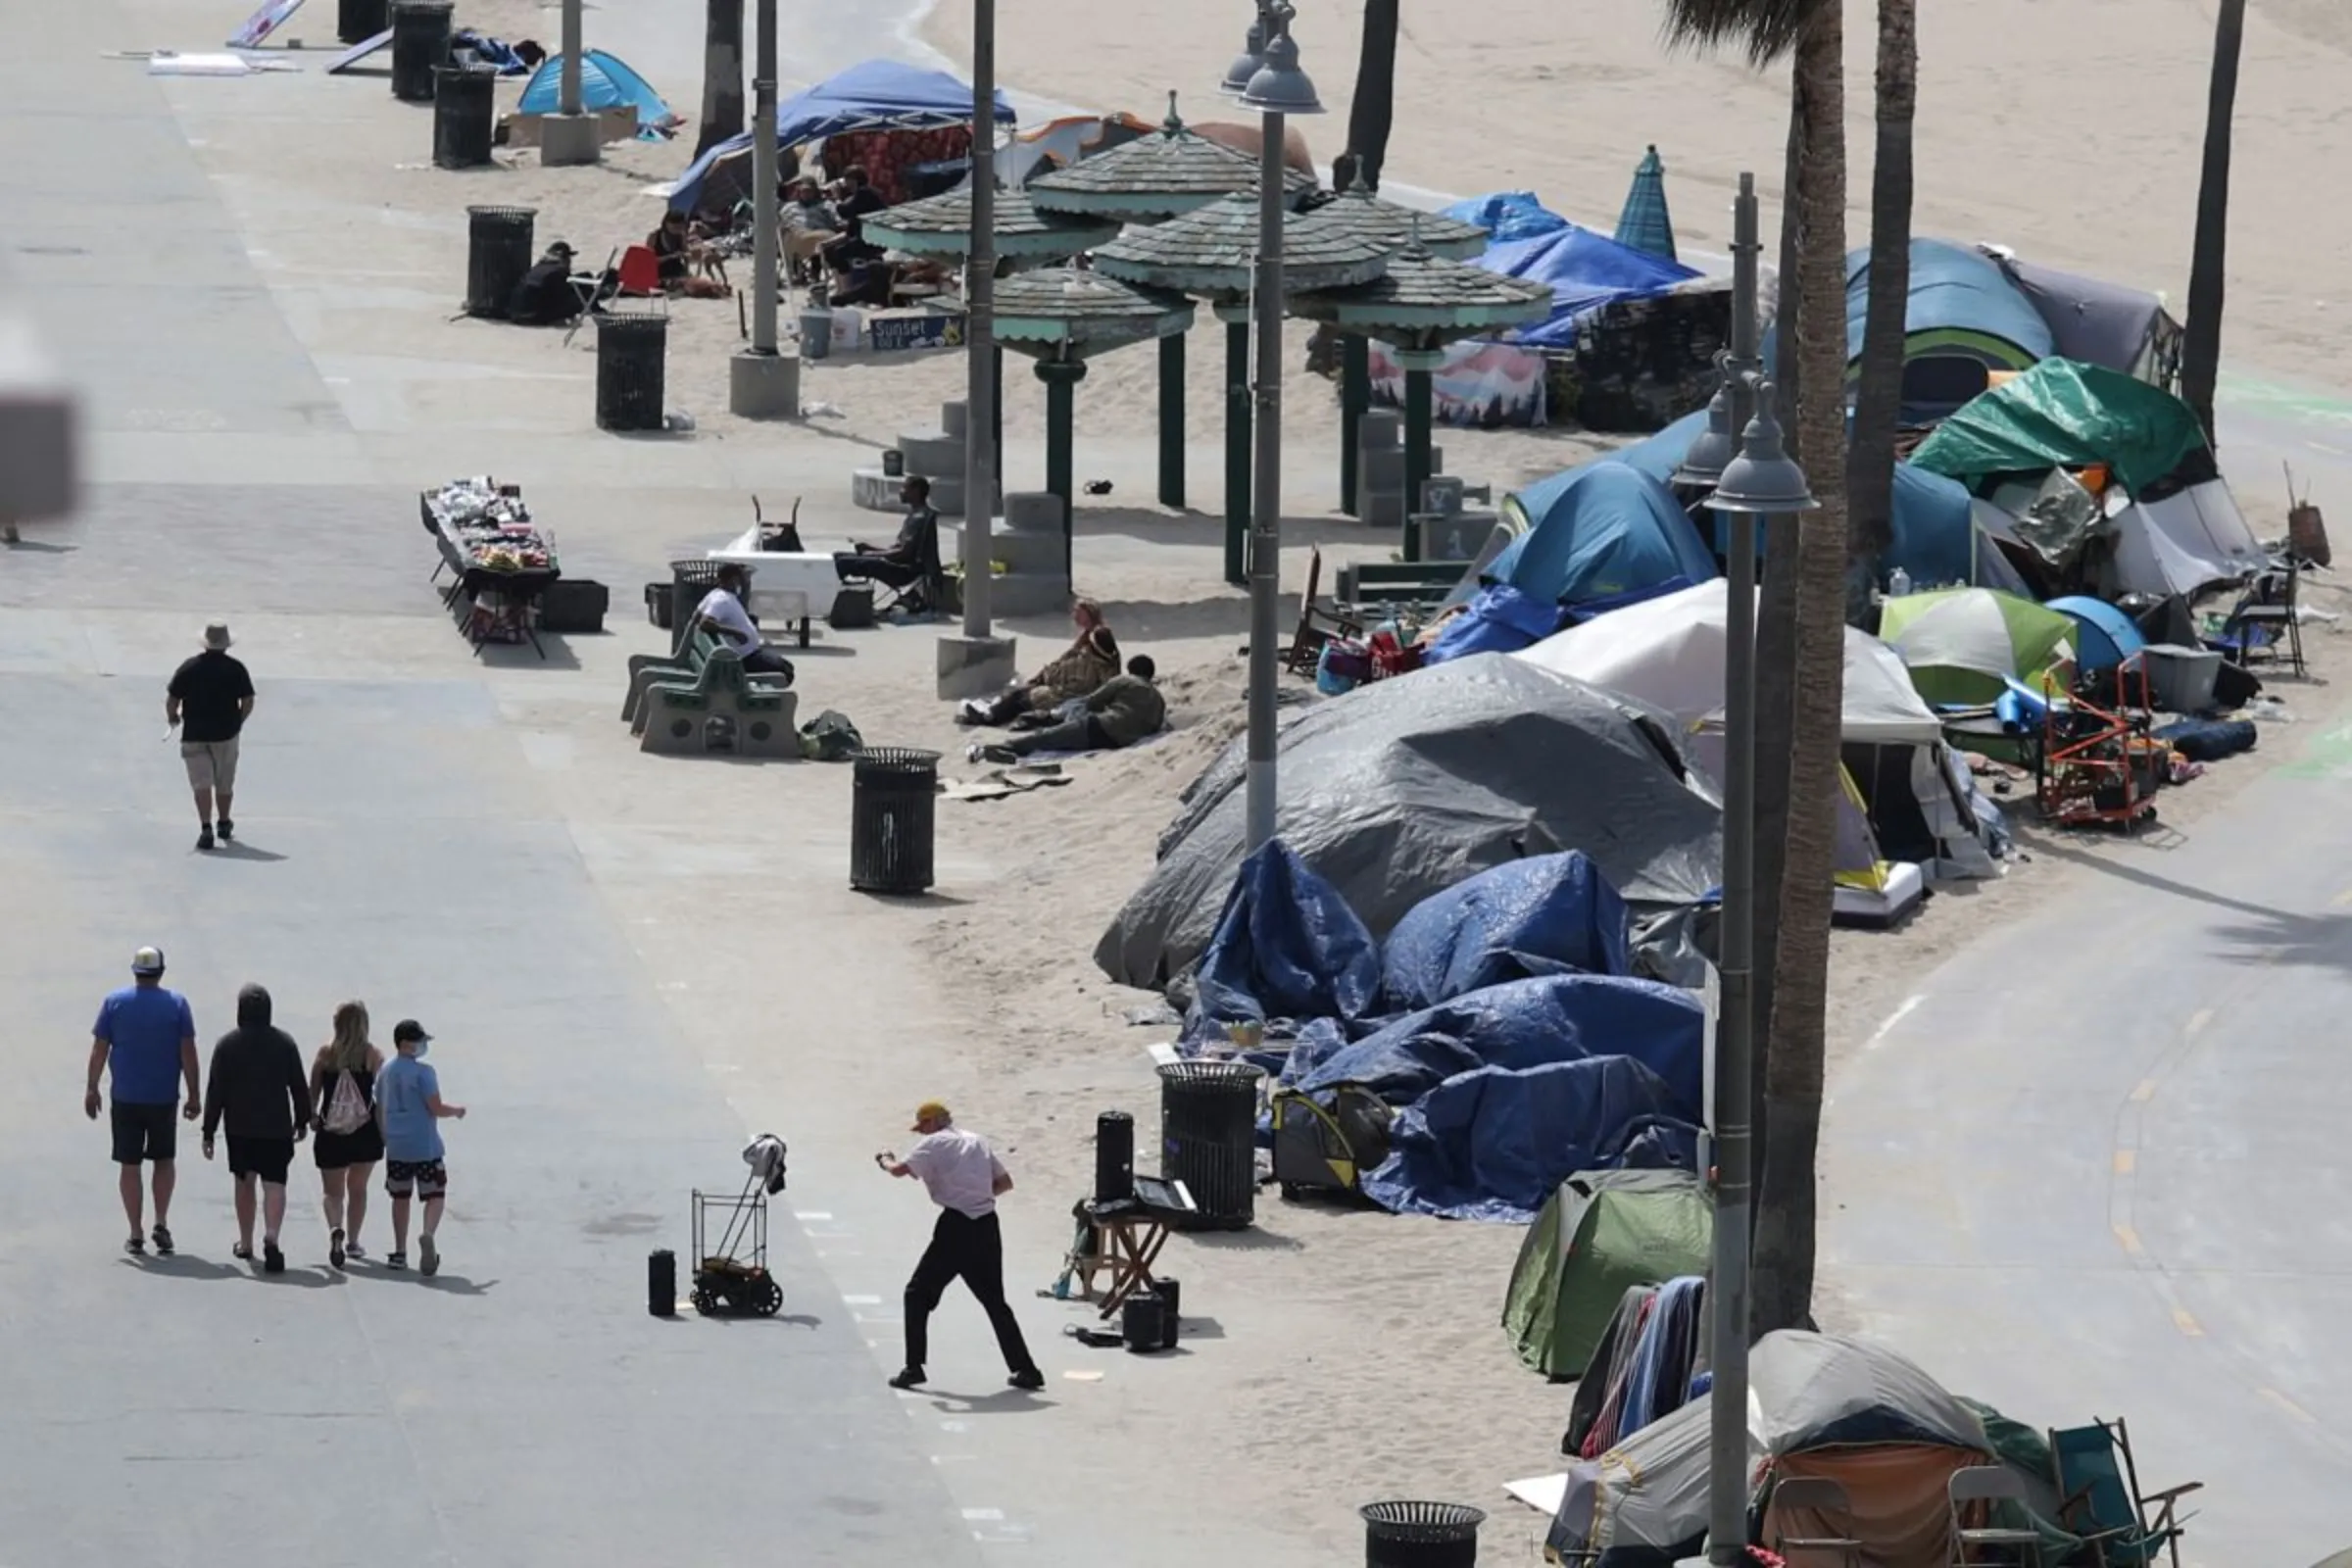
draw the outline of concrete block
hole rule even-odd
[[[602,139],[598,117],[588,114],[568,116],[559,114],[542,117],[540,128],[540,161],[543,167],[564,167],[596,165],[600,162]]]
[[[1360,416],[1358,426],[1359,447],[1367,451],[1377,447],[1401,447],[1403,436],[1403,422],[1401,413],[1392,409],[1372,409]]]
[[[965,463],[965,444],[961,439],[935,433],[903,432],[896,443],[904,459],[906,473],[936,479],[949,477],[962,479]]]
[[[901,478],[887,474],[879,466],[853,470],[851,489],[853,503],[861,509],[879,512],[904,512],[904,506],[900,499]]]
[[[937,697],[944,702],[995,695],[1018,679],[1013,637],[971,638],[958,635],[941,636],[937,645]]]
[[[1358,484],[1360,489],[1401,492],[1405,479],[1405,454],[1400,447],[1368,448],[1360,454]]]
[[[941,430],[948,436],[960,442],[968,432],[967,405],[961,399],[943,403],[941,407]]]
[[[1057,576],[1064,570],[1065,548],[1061,533],[1012,532],[1000,524],[993,529],[989,540],[991,561],[1003,564],[1008,572],[1048,572]],[[953,563],[962,560],[962,526],[942,523],[941,548],[943,560]]]
[[[1393,490],[1385,492],[1359,491],[1359,521],[1370,527],[1401,529],[1407,516],[1401,491]]]
[[[1047,532],[1058,539],[1063,530],[1062,504],[1059,497],[1051,492],[1009,492],[1004,497],[1004,527],[1011,532]]]
[[[744,351],[730,357],[730,411],[739,417],[758,419],[797,419],[801,413],[801,363],[798,354],[762,354]]]
[[[1072,589],[1067,579],[1061,575],[1058,559],[1050,572],[1011,571],[992,578],[990,607],[993,615],[1001,617],[1023,617],[1054,615],[1066,612],[1072,600]]]

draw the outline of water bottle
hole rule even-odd
[[[1906,570],[1898,565],[1892,569],[1888,578],[1887,597],[1891,598],[1907,596],[1912,590],[1912,579]]]

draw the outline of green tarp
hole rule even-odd
[[[1697,1177],[1682,1171],[1586,1171],[1570,1178],[1548,1200],[1526,1236],[1506,1293],[1502,1322],[1522,1362],[1555,1380],[1580,1377],[1626,1290],[1708,1271],[1711,1242],[1711,1206]]]
[[[2053,468],[2107,465],[2129,492],[2134,495],[2173,472],[2182,459],[2206,443],[2189,407],[2165,390],[2113,370],[2065,359],[2050,359],[1977,397],[1953,414],[1914,452],[1910,463],[1983,492],[1997,476],[2041,474]]]

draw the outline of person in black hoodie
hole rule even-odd
[[[237,1026],[215,1046],[205,1102],[202,1148],[206,1160],[214,1158],[216,1134],[225,1120],[230,1172],[234,1181],[239,1239],[232,1251],[240,1259],[251,1260],[256,1202],[255,1184],[260,1183],[264,1224],[264,1271],[282,1274],[285,1264],[278,1241],[286,1204],[285,1186],[296,1143],[306,1136],[315,1112],[307,1072],[297,1042],[271,1024],[271,998],[260,984],[248,984],[238,992]]]

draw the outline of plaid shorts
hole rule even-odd
[[[386,1166],[387,1180],[386,1191],[392,1198],[408,1198],[414,1195],[429,1199],[444,1197],[446,1192],[447,1178],[444,1161],[437,1158],[423,1161],[388,1160]]]

